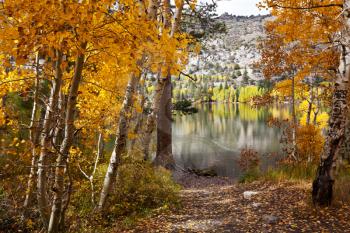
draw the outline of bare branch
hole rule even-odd
[[[322,8],[336,7],[343,8],[343,4],[330,4],[318,5],[314,5],[306,7],[291,6],[287,6],[276,4],[271,5],[267,6],[271,8],[273,7],[286,9],[297,10],[306,10]]]

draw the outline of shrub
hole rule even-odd
[[[244,174],[240,177],[239,182],[243,183],[247,182],[251,182],[258,179],[260,175],[260,168],[259,170],[260,161],[258,152],[253,149],[249,148],[245,147],[247,148],[242,149],[240,154],[240,158],[238,162],[238,163],[240,167]]]
[[[69,232],[109,232],[113,230],[105,230],[113,227],[117,221],[122,228],[127,227],[140,219],[149,215],[154,209],[161,208],[167,209],[168,207],[177,206],[179,203],[179,196],[180,186],[173,181],[170,172],[162,168],[156,168],[141,158],[124,157],[122,162],[118,170],[118,175],[114,187],[107,204],[108,208],[103,214],[97,213],[93,210],[95,206],[91,203],[91,190],[89,182],[85,179],[74,184],[79,186],[79,190],[73,193],[70,207],[68,209],[66,218],[69,223]],[[101,188],[103,184],[103,179],[97,179],[104,176],[109,164],[101,164],[97,170],[95,188],[96,200],[99,197],[98,192]]]
[[[320,129],[317,127],[313,125],[304,125],[306,126],[301,126],[297,128],[297,145],[299,160],[304,161],[310,162],[314,162],[319,161],[319,155],[322,153],[324,142],[325,141]]]
[[[240,154],[240,158],[238,162],[240,167],[242,170],[242,171],[246,172],[250,170],[254,169],[259,166],[260,162],[258,152],[253,149],[249,148],[245,147],[247,148],[242,149]]]
[[[257,180],[261,177],[261,173],[259,169],[260,168],[255,168],[250,170],[249,170],[243,173],[244,174],[239,177],[239,183],[249,183]]]
[[[178,195],[180,188],[172,179],[170,172],[162,168],[155,168],[148,162],[132,160],[121,165],[116,183],[116,189],[111,199],[110,203],[112,203],[111,212],[117,215],[128,215],[134,213],[139,213],[155,208],[171,205],[175,205],[179,202]]]

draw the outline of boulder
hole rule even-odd
[[[251,205],[256,208],[257,208],[261,206],[263,204],[261,203],[255,203],[255,202]]]
[[[253,191],[245,191],[243,194],[244,198],[247,199],[251,199],[252,196],[259,194],[259,192]]]
[[[264,215],[262,219],[264,219],[262,220],[269,224],[274,224],[278,222],[279,218],[275,216],[271,215]]]

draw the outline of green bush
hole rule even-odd
[[[116,189],[110,200],[111,206],[110,212],[112,213],[125,216],[134,213],[141,213],[150,209],[177,204],[179,200],[178,195],[180,188],[172,179],[170,172],[162,168],[155,168],[149,163],[142,161],[130,161],[125,163],[120,167],[118,177],[116,183]]]
[[[259,168],[257,166],[256,168],[250,169],[244,172],[242,176],[239,177],[239,183],[249,183],[258,180],[261,176],[261,172]]]

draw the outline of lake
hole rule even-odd
[[[188,168],[203,169],[209,168],[213,169],[221,176],[225,176],[233,178],[238,178],[242,173],[237,162],[239,159],[240,150],[246,147],[254,148],[261,156],[261,165],[264,170],[273,165],[275,158],[270,153],[279,153],[281,149],[279,141],[281,134],[280,129],[268,126],[267,121],[270,117],[281,119],[287,119],[290,115],[290,106],[282,105],[256,108],[246,104],[233,104],[211,103],[197,105],[199,112],[191,115],[178,115],[174,116],[173,129],[173,153],[178,165],[186,169]]]

